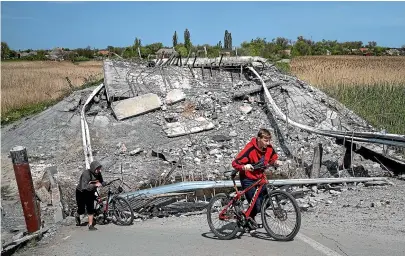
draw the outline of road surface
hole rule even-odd
[[[98,227],[99,231],[89,232],[86,227],[65,226],[47,242],[34,248],[28,248],[15,254],[20,256],[37,255],[53,256],[74,255],[95,255],[99,256],[108,255],[191,255],[195,256],[204,255],[272,255],[295,256],[303,255],[320,256],[331,256],[396,255],[401,256],[405,255],[405,233],[401,236],[376,230],[372,232],[356,228],[356,225],[341,223],[340,228],[331,228],[326,225],[321,225],[312,217],[308,214],[303,214],[302,227],[296,238],[289,242],[277,242],[267,236],[264,229],[259,229],[256,235],[244,234],[240,237],[229,241],[217,240],[210,231],[206,221],[206,215],[201,215],[186,217],[173,217],[160,219],[156,218],[142,222],[137,222],[128,227],[117,226],[113,224]]]

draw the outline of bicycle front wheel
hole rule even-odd
[[[125,198],[118,196],[116,196],[112,201],[112,208],[114,216],[115,217],[117,222],[123,225],[130,225],[133,223],[134,217],[134,213],[129,203]]]
[[[230,200],[225,193],[221,193],[216,195],[211,199],[209,204],[207,208],[207,220],[210,228],[213,233],[221,240],[227,240],[231,239],[235,237],[238,231],[238,226],[236,221],[234,209],[232,205],[228,207],[222,217],[220,217],[220,213],[226,208]]]
[[[263,225],[265,229],[270,236],[276,240],[283,241],[288,241],[293,239],[299,231],[301,223],[301,213],[297,203],[293,196],[288,193],[280,190],[276,190],[271,192],[263,201],[261,208],[261,213],[262,217]]]

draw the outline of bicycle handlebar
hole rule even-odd
[[[259,162],[253,165],[251,166],[253,166],[253,170],[265,169],[271,166],[269,165],[271,164],[266,165],[265,166],[263,162]],[[231,172],[231,177],[233,180],[236,176],[238,172],[237,170],[233,169]]]
[[[109,186],[110,185],[114,182],[120,180],[122,180],[118,178],[116,179],[115,179],[105,184],[107,185],[104,186]]]

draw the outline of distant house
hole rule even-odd
[[[364,56],[371,56],[372,54],[372,53],[369,48],[359,48],[359,50],[362,54]]]
[[[168,58],[174,53],[178,53],[172,48],[162,48],[160,49],[155,53],[158,58]]]
[[[31,56],[36,56],[37,54],[37,52],[35,51],[31,51],[29,52],[17,52],[17,58],[20,58],[18,59]]]
[[[285,50],[282,50],[282,53],[288,56],[291,56],[291,50],[289,49]]]
[[[220,57],[222,54],[224,57],[228,57],[231,56],[232,50],[230,49],[222,49],[220,53]]]
[[[390,49],[386,51],[387,54],[391,56],[399,56],[401,53],[401,51],[397,49]]]
[[[47,53],[49,54],[45,55],[49,60],[60,61],[64,60],[64,52],[62,48],[58,47],[56,48],[55,48],[49,52]]]
[[[110,51],[106,50],[100,50],[96,53],[99,55],[108,56],[110,53]]]

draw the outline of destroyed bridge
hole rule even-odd
[[[175,53],[169,57],[151,60],[134,60],[108,59],[103,62],[104,80],[99,86],[74,92],[62,101],[33,117],[2,129],[4,151],[16,145],[24,145],[28,150],[36,195],[40,199],[43,216],[52,215],[56,223],[66,216],[73,216],[76,209],[75,187],[84,168],[89,168],[91,161],[98,160],[103,166],[103,177],[107,181],[117,178],[124,179],[124,196],[128,199],[137,217],[165,216],[192,210],[204,210],[209,199],[216,193],[232,190],[233,183],[223,173],[232,169],[231,163],[237,154],[261,127],[271,129],[273,136],[273,145],[284,165],[268,174],[273,185],[290,189],[294,196],[298,196],[308,186],[327,186],[351,183],[374,182],[387,182],[386,177],[399,176],[405,169],[403,150],[405,146],[405,136],[380,132],[347,108],[318,89],[295,77],[281,72],[263,57],[232,57],[223,55],[217,58],[194,57],[183,59]],[[9,164],[9,159],[5,158],[4,164]]]
[[[174,54],[169,58],[149,61],[104,60],[104,83],[95,88],[81,107],[81,134],[85,164],[87,168],[93,159],[109,159],[104,165],[106,175],[120,177],[121,169],[127,185],[127,193],[123,194],[129,200],[136,211],[144,211],[148,206],[165,205],[178,201],[180,195],[205,200],[215,194],[215,190],[232,187],[232,182],[222,174],[231,168],[231,163],[237,153],[257,132],[260,127],[270,128],[274,136],[273,143],[284,165],[272,175],[278,179],[273,180],[275,186],[290,185],[295,186],[376,180],[384,180],[384,176],[396,175],[405,169],[405,163],[398,150],[405,147],[405,136],[378,132],[364,120],[335,100],[298,78],[282,73],[272,64],[262,57],[226,57],[210,58],[196,57],[184,59]]]

